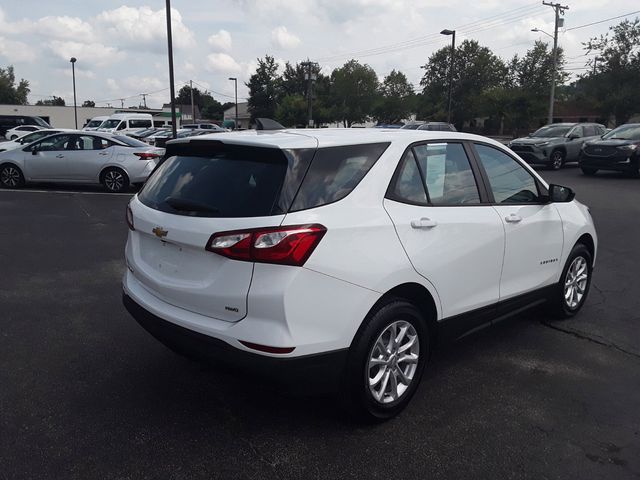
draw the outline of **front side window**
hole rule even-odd
[[[414,148],[417,161],[425,180],[430,203],[434,205],[451,205],[474,204],[480,203],[478,188],[469,161],[462,144],[458,143],[430,143],[432,144],[419,145]]]
[[[58,151],[72,149],[73,145],[72,140],[72,135],[57,135],[45,139],[35,144],[31,147],[32,151],[34,149],[38,151]]]
[[[516,161],[508,155],[496,148],[480,144],[474,144],[481,163],[487,174],[492,192],[496,203],[537,203],[540,201],[538,188],[534,178],[527,170]]]
[[[375,144],[352,145],[322,148],[318,149],[293,203],[290,211],[297,211],[316,207],[335,202],[347,196],[358,184],[388,147],[390,143],[377,143]]]
[[[85,135],[87,136],[80,136],[76,137],[76,150],[100,150],[108,148],[110,146],[110,142],[106,139],[100,137]]]
[[[579,138],[585,136],[582,126],[576,126],[569,132],[567,136],[573,136]]]

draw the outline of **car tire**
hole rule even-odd
[[[598,169],[585,167],[581,167],[581,169],[584,175],[591,176],[595,175],[597,173]]]
[[[11,136],[9,140],[14,141],[19,138],[17,137],[19,136],[14,135],[12,136]]]
[[[20,168],[13,164],[5,163],[7,164],[0,165],[0,184],[3,188],[14,189],[20,188],[24,186],[25,182],[24,176]]]
[[[578,243],[573,248],[563,269],[560,281],[555,287],[550,299],[550,313],[557,318],[563,319],[572,317],[578,313],[586,301],[591,283],[593,259],[589,250],[584,244]]]
[[[101,182],[106,190],[112,193],[119,193],[127,191],[129,187],[129,179],[126,173],[122,169],[111,167],[104,170],[101,175]]]
[[[565,162],[565,154],[562,150],[556,149],[551,152],[550,159],[550,163],[549,165],[551,169],[556,170],[560,170],[564,166]]]
[[[427,323],[420,311],[412,304],[402,299],[391,299],[390,301],[374,308],[366,317],[350,348],[348,360],[343,377],[342,391],[347,409],[354,419],[367,423],[379,422],[392,418],[405,408],[417,389],[430,353],[430,338]],[[392,343],[393,332],[396,332],[396,341]]]

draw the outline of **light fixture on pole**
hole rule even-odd
[[[235,91],[235,115],[234,126],[234,130],[238,130],[238,106],[237,85],[237,78],[235,77],[231,77],[227,78],[231,81],[234,81]]]
[[[449,77],[448,100],[448,110],[447,123],[451,123],[451,117],[452,95],[452,89],[454,68],[455,44],[455,37],[456,31],[454,30],[445,29],[440,32],[440,34],[448,36],[451,35],[452,37],[451,54],[449,72]]]
[[[77,113],[76,89],[75,82],[75,62],[78,60],[74,57],[70,57],[70,61],[72,65],[72,71],[73,87],[74,109],[75,129],[78,130]]]
[[[553,7],[555,15],[554,34],[552,35],[539,29],[533,29],[533,31],[538,31],[547,35],[554,40],[552,53],[553,59],[551,78],[551,82],[548,117],[548,124],[553,123],[553,118],[555,95],[555,89],[557,66],[558,40],[558,29],[564,25],[564,19],[559,17],[570,7],[559,4],[542,1],[543,5]]]
[[[168,51],[169,72],[170,90],[170,100],[172,124],[172,138],[176,138],[177,136],[176,114],[175,107],[175,92],[174,77],[173,58],[172,39],[171,16],[171,11],[170,0],[166,0],[166,13],[167,29]]]
[[[536,28],[531,29],[532,32],[536,32],[543,33],[553,39],[554,37],[554,36],[550,34],[543,30]]]

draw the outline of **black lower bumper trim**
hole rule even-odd
[[[337,385],[347,360],[348,349],[298,357],[276,358],[253,353],[238,349],[219,339],[190,330],[160,318],[139,305],[123,291],[123,304],[138,323],[158,340],[174,351],[188,357],[207,362],[224,365],[232,369],[255,374],[286,384],[306,384],[308,379],[312,384],[321,384],[325,386],[329,383]]]

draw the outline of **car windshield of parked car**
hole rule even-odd
[[[560,137],[564,136],[571,130],[572,126],[547,126],[539,129],[530,136],[533,137],[544,137],[542,138]]]
[[[127,146],[134,147],[149,147],[149,145],[134,138],[122,135],[116,135],[112,137],[110,138],[112,138],[127,145]]]
[[[103,122],[102,120],[91,120],[86,126],[85,128],[96,128],[100,126]]]
[[[45,128],[49,128],[52,126],[45,121],[39,117],[34,117],[36,124]]]
[[[638,140],[640,140],[640,124],[636,124],[632,125],[624,125],[619,127],[604,135],[602,138],[606,140],[611,139]]]
[[[101,128],[107,128],[112,129],[110,128],[115,128],[119,125],[121,121],[117,119],[108,119],[110,120],[106,120],[101,126]]]

